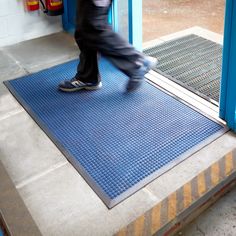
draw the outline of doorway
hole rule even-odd
[[[148,48],[144,48],[144,53],[151,56],[158,57],[160,62],[155,71],[161,74],[181,86],[203,98],[213,104],[219,107],[220,88],[222,73],[222,47],[223,39],[220,44],[216,39],[222,36],[224,29],[224,23],[225,1],[221,0],[212,1],[208,0],[201,1],[187,0],[171,1],[173,0],[161,0],[157,1],[143,0],[143,39],[144,43],[151,40],[155,40]],[[208,37],[211,33],[214,37]],[[198,30],[202,31],[200,36]],[[154,42],[159,39],[158,43]],[[172,36],[176,33],[176,37]]]

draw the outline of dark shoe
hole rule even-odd
[[[137,75],[130,77],[126,87],[126,91],[129,92],[130,92],[137,90],[140,86],[141,88],[142,82],[143,84],[145,74],[149,72],[150,70],[155,68],[157,66],[158,62],[158,60],[156,58],[148,56],[146,56],[143,63],[143,66],[141,66],[137,74]]]
[[[136,90],[140,87],[141,87],[142,84],[144,80],[144,77],[140,77],[134,78],[136,77],[130,77],[128,82],[126,86],[126,90],[127,92],[131,92]]]
[[[59,89],[60,90],[66,92],[73,92],[78,91],[83,89],[88,90],[96,90],[101,88],[102,86],[102,82],[94,83],[85,83],[75,78],[74,78],[70,80],[66,80],[60,83],[58,87]]]

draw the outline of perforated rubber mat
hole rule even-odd
[[[158,176],[184,159],[197,150],[225,132],[225,127],[215,122],[153,86],[145,82],[141,90],[135,93],[127,94],[123,92],[128,78],[103,59],[100,63],[100,69],[103,80],[103,89],[95,91],[83,91],[72,93],[64,93],[57,90],[57,86],[60,81],[73,77],[78,61],[73,61],[30,75],[10,81],[4,82],[19,101],[64,154],[101,198],[109,208],[115,205],[138,190]]]
[[[222,66],[222,46],[216,43],[193,34],[187,36],[168,41],[145,50],[144,53],[151,56],[158,57],[160,62],[155,70],[159,73],[185,87],[189,90],[199,95],[209,101],[215,104],[218,104],[219,100],[220,83]]]

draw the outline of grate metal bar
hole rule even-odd
[[[219,101],[219,96],[222,62],[222,46],[216,43],[198,36],[192,34],[187,36],[169,41],[144,50],[144,53],[158,58],[160,62],[156,68],[155,71],[174,81],[210,101],[214,100],[217,104]]]
[[[217,54],[223,50],[216,49],[211,45],[208,47],[207,48],[205,44],[200,48],[197,47],[196,50],[188,52],[188,53],[185,52],[184,54],[176,56],[174,55],[172,56],[172,60],[165,60],[165,58],[163,57],[159,57],[160,60],[161,58],[161,63],[162,64],[158,65],[158,68],[164,69],[172,71],[178,69],[187,65],[188,63],[188,65],[195,64],[191,61],[189,61],[189,58],[197,59],[202,60],[197,63],[199,64],[203,64],[205,60],[209,60],[209,54],[213,55],[212,56],[212,58],[215,58],[219,56]],[[176,67],[172,68],[171,68],[169,67],[173,65]],[[201,50],[200,52],[199,54],[199,49]]]
[[[180,80],[185,82],[189,81],[189,80],[194,78],[199,75],[206,73],[206,72],[215,68],[219,65],[216,64],[219,63],[219,59],[217,59],[213,61],[211,65],[207,64],[207,63],[199,65],[198,67],[195,67],[185,71],[182,72],[184,73],[181,73],[182,71],[179,72],[179,74],[176,74],[175,77]]]
[[[170,73],[174,76],[176,76],[176,74],[179,74],[186,71],[186,70],[190,70],[202,65],[204,65],[210,61],[211,61],[212,64],[216,63],[216,61],[214,61],[219,59],[219,53],[222,51],[216,50],[212,51],[207,51],[206,54],[198,55],[193,52],[190,53],[192,54],[188,54],[184,60],[177,62],[180,64],[177,64],[173,63],[173,64],[166,68],[162,66],[162,62],[157,68],[166,72],[166,73]],[[209,58],[210,56],[210,60]]]
[[[180,45],[175,45],[172,47],[167,48],[163,50],[155,52],[156,53],[158,53],[159,57],[168,57],[172,56],[176,54],[176,52],[181,53],[187,52],[185,51],[188,50],[192,50],[192,48],[195,48],[203,44],[205,44],[205,42],[199,42],[196,38],[196,40],[188,42],[184,44]]]
[[[200,77],[193,78],[195,79],[188,82],[187,83],[188,86],[194,86],[198,89],[201,89],[201,87],[209,83],[210,83],[219,78],[217,75],[216,70],[218,69],[217,67],[215,71],[215,69],[199,76]],[[218,72],[220,72],[219,70]]]
[[[163,42],[162,44],[156,45],[153,47],[147,48],[145,51],[148,53],[156,52],[160,52],[161,50],[165,50],[170,47],[174,45],[174,46],[179,45],[180,45],[189,41],[192,41],[198,36],[194,35],[190,35],[183,38],[180,38],[179,41],[176,42],[176,40],[171,40],[167,42]]]

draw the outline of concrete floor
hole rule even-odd
[[[143,0],[143,41],[145,42],[176,32],[189,28],[196,26],[202,27],[206,29],[219,34],[223,34],[224,24],[225,0],[201,0],[203,1],[197,0]]]
[[[234,236],[236,235],[236,187],[231,192],[227,194],[219,200],[215,204],[202,214],[195,220],[176,235],[191,236]]]

